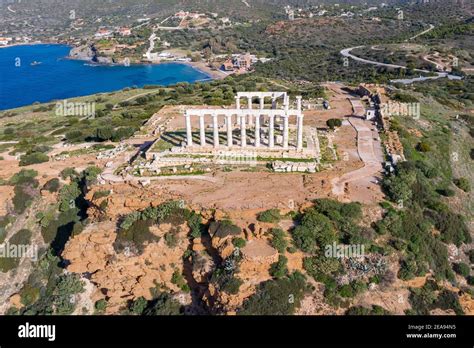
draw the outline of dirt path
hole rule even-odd
[[[370,127],[370,122],[352,117],[350,117],[348,122],[353,126],[357,133],[357,151],[360,158],[364,163],[364,167],[347,173],[337,178],[331,179],[332,189],[332,193],[337,196],[344,195],[346,185],[351,182],[363,180],[372,181],[375,174],[379,173],[382,169],[381,162],[382,159],[377,157],[375,147],[380,145],[380,140],[377,133],[377,142],[373,140],[374,135]]]
[[[429,25],[431,26],[427,29],[415,35],[407,40],[408,41],[412,40],[429,32],[435,28],[435,26],[431,24]]]

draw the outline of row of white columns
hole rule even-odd
[[[289,98],[285,96],[284,107],[287,115],[283,116],[283,149],[288,149],[289,145],[289,117],[288,113],[289,107]],[[241,136],[241,142],[240,147],[247,147],[247,117],[237,115],[237,122],[240,126]],[[296,146],[297,150],[302,150],[303,146],[303,115],[300,111],[297,116],[297,142]],[[211,112],[213,123],[213,142],[214,148],[218,148],[220,144],[219,140],[218,111]],[[269,124],[268,147],[272,149],[275,147],[274,135],[275,115],[269,115]],[[233,130],[232,115],[226,114],[226,119],[228,147],[232,147],[233,143],[232,130]],[[191,123],[191,114],[185,114],[186,122],[186,126],[187,146],[193,146]],[[200,137],[200,145],[205,147],[206,143],[204,113],[199,115]],[[261,125],[260,115],[255,116],[255,147],[261,147],[260,130]],[[297,95],[297,109],[301,111],[301,97]],[[240,109],[240,98],[236,96],[236,109]],[[264,110],[264,98],[260,98],[260,109]],[[252,98],[248,97],[249,102],[248,109],[252,110]],[[253,124],[253,117],[249,113],[249,126]]]

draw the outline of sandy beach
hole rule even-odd
[[[189,65],[198,70],[199,70],[208,75],[213,79],[223,79],[229,76],[230,74],[223,72],[225,71],[219,70],[215,70],[208,66],[205,62],[201,61],[199,62],[180,62],[178,63],[183,63]]]

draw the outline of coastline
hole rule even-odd
[[[16,91],[17,98],[8,99],[8,93],[4,93],[0,96],[2,100],[2,111],[29,105],[35,102],[46,103],[52,100],[86,96],[97,93],[117,91],[125,87],[136,86],[140,88],[146,85],[170,85],[183,81],[189,81],[189,83],[203,83],[225,78],[229,75],[224,72],[214,70],[204,62],[190,62],[177,60],[179,61],[143,62],[132,63],[130,73],[118,68],[118,81],[130,75],[138,74],[136,80],[120,83],[120,87],[114,87],[114,82],[99,90],[86,81],[82,81],[81,88],[78,87],[72,92],[62,98],[56,92],[40,93],[39,97],[32,98]],[[69,56],[70,45],[59,43],[53,44],[36,42],[34,43],[24,44],[30,61],[40,61],[48,59],[52,53],[55,61],[77,60],[79,64],[69,65],[65,63],[57,63],[59,68],[67,71],[72,67],[81,70],[81,76],[95,75],[97,71],[92,68],[82,71],[82,65],[115,66],[120,64],[96,63],[92,62],[88,59],[80,59],[74,56]],[[104,69],[105,76],[112,76],[110,81],[115,81],[113,75],[113,69]],[[14,54],[18,48],[19,44],[9,46]],[[44,68],[36,70],[41,78],[44,74]],[[12,70],[8,70],[9,74],[7,80],[13,80]],[[1,51],[2,55],[12,55],[7,51]],[[29,86],[29,82],[25,81],[25,86]]]
[[[221,80],[231,75],[221,70],[215,70],[208,66],[205,62],[201,61],[197,62],[175,61],[164,61],[166,62],[148,63],[131,63],[137,65],[156,65],[170,63],[182,64],[190,66],[195,69],[207,75],[210,79],[215,80]],[[59,45],[65,45],[70,47],[74,47],[67,43],[49,42],[44,42],[36,41],[38,42],[24,43],[17,43],[10,45],[4,46],[0,46],[0,48],[6,48],[19,46],[46,45],[54,44]],[[82,59],[68,55],[63,59],[78,60],[88,62],[99,65],[108,65],[112,66],[121,64],[107,63],[97,63],[90,61],[87,59]]]
[[[188,65],[204,73],[214,80],[218,80],[223,79],[231,75],[219,70],[215,70],[209,67],[206,63],[201,61],[199,62],[184,62],[177,61],[172,63],[178,63]],[[161,64],[163,63],[159,63],[157,64]]]
[[[20,46],[25,46],[44,45],[68,45],[68,46],[70,45],[65,43],[51,42],[45,42],[35,41],[37,42],[23,43],[17,43],[9,45],[4,46],[0,46],[0,49],[5,48],[15,47]]]

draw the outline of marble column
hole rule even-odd
[[[230,115],[226,115],[227,129],[227,136],[228,146],[229,148],[232,147],[233,143],[232,134],[232,128],[233,130],[232,123],[232,116]]]
[[[269,148],[273,149],[274,147],[274,115],[270,115],[269,118],[269,138],[268,142],[269,144]]]
[[[253,124],[253,118],[251,114],[249,112],[248,118],[248,122],[249,126],[252,126]],[[252,110],[252,97],[248,97],[247,100],[248,98],[248,109],[251,110]]]
[[[303,119],[304,115],[303,114],[299,114],[297,117],[297,151],[301,151],[303,148]]]
[[[219,146],[219,138],[218,119],[218,115],[216,114],[212,114],[213,120],[213,136],[214,148],[218,148]]]
[[[192,146],[193,144],[192,137],[191,120],[191,116],[187,114],[185,116],[187,142],[187,146]]]
[[[288,149],[289,137],[289,116],[287,113],[283,118],[284,123],[283,136],[283,147],[284,149]]]
[[[301,95],[296,97],[297,101],[297,109],[299,113],[297,117],[297,151],[301,151],[303,148],[303,126],[304,116],[302,112],[301,113],[302,107],[302,99]]]
[[[255,120],[255,147],[260,147],[260,119],[261,115],[259,114],[257,114]]]
[[[297,104],[297,109],[298,111],[302,111],[302,97],[300,96],[296,96]]]
[[[236,109],[240,109],[240,97],[236,96],[235,95],[235,99]],[[237,115],[236,119],[236,123],[239,124],[240,124],[240,117],[242,116],[238,115]]]
[[[246,120],[245,116],[242,116],[240,120],[241,124],[241,147],[246,147]]]
[[[204,115],[199,115],[200,133],[200,143],[203,148],[206,144],[205,129],[205,122]]]

